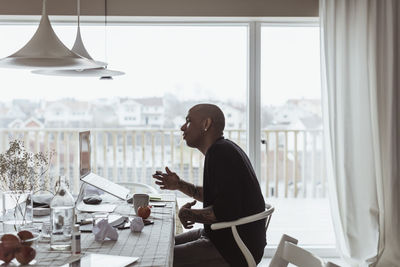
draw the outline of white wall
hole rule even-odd
[[[287,16],[292,17],[318,17],[318,0],[107,0],[107,14],[110,16],[212,16],[222,17],[226,16],[253,17],[265,17],[270,16],[283,17]],[[42,0],[1,0],[0,9],[0,15],[41,15]],[[63,0],[47,0],[48,13],[51,15],[76,15],[76,1],[72,0],[67,1]],[[81,0],[81,15],[105,15],[105,0]]]

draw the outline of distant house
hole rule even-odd
[[[246,113],[244,108],[237,106],[233,104],[229,104],[220,102],[215,104],[221,109],[224,114],[225,118],[225,129],[230,130],[237,130],[246,128]],[[198,103],[189,101],[181,104],[184,107],[185,113],[181,113],[175,116],[172,120],[173,128],[178,129],[185,123],[186,112],[193,106]]]
[[[142,105],[138,102],[136,100],[129,98],[125,98],[127,99],[121,99],[119,104],[115,107],[115,112],[118,119],[118,125],[124,127],[135,127],[140,126],[143,124],[141,118],[141,113]]]
[[[284,105],[277,107],[273,108],[272,114],[273,118],[273,123],[267,126],[268,129],[294,129],[298,130],[313,129],[318,129],[322,127],[322,121],[321,114],[320,101],[313,99],[292,99],[287,101]]]
[[[81,101],[73,99],[66,99],[62,101],[69,109],[69,114],[68,118],[69,126],[72,127],[82,127],[84,128],[89,127],[92,121],[91,106],[90,102],[86,101]]]
[[[68,115],[69,111],[68,107],[64,104],[57,101],[53,102],[46,103],[46,107],[43,114],[46,126],[50,128],[55,127],[66,127],[68,122]]]
[[[29,118],[23,122],[23,128],[44,128],[44,123],[43,123],[39,120],[33,117],[31,117]]]
[[[220,107],[224,114],[225,118],[225,128],[228,129],[236,129],[234,130],[241,129],[245,129],[246,127],[246,110],[240,107],[237,107],[233,105],[222,103],[218,104],[219,108]]]
[[[11,105],[15,107],[16,106],[18,106],[21,111],[26,115],[26,118],[33,116],[35,112],[35,110],[39,108],[40,105],[41,104],[35,101],[32,101],[28,99],[13,99]]]
[[[24,121],[20,119],[14,119],[16,120],[12,120],[9,124],[8,122],[7,128],[13,128],[11,129],[19,128],[23,128],[24,126]]]
[[[63,100],[51,102],[46,103],[46,107],[43,115],[46,127],[86,127],[90,126],[92,120],[92,116],[90,112],[90,106],[89,102],[75,100],[73,99],[63,99]]]
[[[97,103],[98,104],[92,104],[91,111],[92,118],[91,127],[102,128],[114,128],[119,127],[119,125],[118,118],[116,114],[115,107],[116,105]]]
[[[0,108],[0,127],[9,128],[10,125],[14,123],[11,122],[15,122],[16,124],[15,123],[16,126],[22,123],[26,116],[26,114],[21,110],[19,106],[12,106],[8,107],[4,105]]]
[[[143,126],[146,127],[158,128],[162,126],[164,123],[164,103],[163,98],[159,97],[152,97],[150,98],[142,98],[136,99],[134,100],[140,104],[141,104],[141,121]]]
[[[9,108],[8,108],[6,112],[4,117],[8,119],[24,119],[26,116],[26,114],[22,111],[20,107],[16,105],[13,105]]]
[[[164,104],[162,98],[155,97],[153,98],[140,98],[136,99],[130,98],[121,99],[119,104],[115,109],[116,114],[118,119],[119,126],[127,127],[131,127],[158,128],[163,126],[164,122]]]
[[[9,128],[14,128],[12,129],[19,128],[44,128],[44,124],[39,120],[33,117],[31,117],[24,121],[20,119],[16,119],[10,122],[7,126]]]

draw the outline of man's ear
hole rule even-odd
[[[204,120],[203,125],[204,126],[203,130],[206,131],[210,129],[208,128],[210,128],[212,124],[212,119],[210,118],[208,118]]]

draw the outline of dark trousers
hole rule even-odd
[[[204,229],[197,229],[186,232],[175,237],[174,257],[173,267],[188,266],[194,266],[205,267],[209,266],[228,267],[229,265],[224,259],[213,244],[207,237],[203,235]]]

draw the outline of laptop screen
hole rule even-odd
[[[90,135],[90,131],[79,132],[79,140],[80,170],[80,176],[81,178],[85,176],[91,172],[91,152]]]

